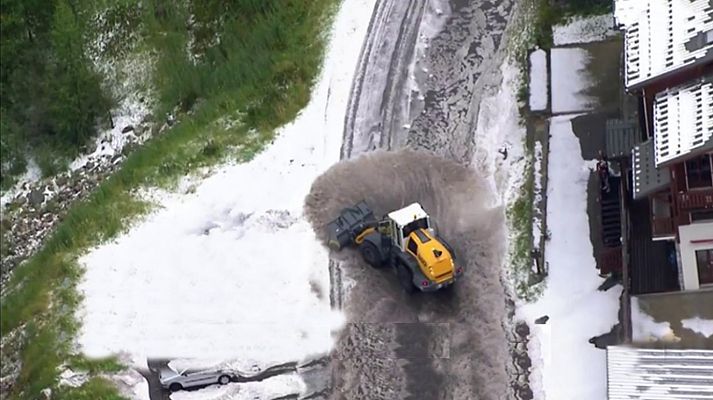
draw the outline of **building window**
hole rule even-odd
[[[688,189],[703,188],[713,186],[713,176],[711,170],[711,156],[708,154],[689,160],[685,162],[687,183]]]
[[[713,249],[704,249],[695,251],[699,280],[700,285],[708,284],[713,284]]]

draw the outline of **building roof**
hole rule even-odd
[[[654,161],[654,141],[650,139],[635,146],[632,150],[632,175],[633,199],[641,199],[664,188],[670,184],[670,171],[667,167],[657,168]]]
[[[608,400],[630,400],[635,399],[658,400],[670,400],[713,399],[713,350],[684,350],[662,349],[647,349],[618,346],[609,346],[607,351]]]
[[[628,119],[629,120],[613,119],[606,120],[605,135],[606,153],[609,158],[618,158],[629,157],[634,146],[640,141],[641,133],[638,120]]]
[[[400,226],[404,226],[409,223],[415,220],[427,217],[428,216],[419,203],[413,203],[403,208],[395,211],[388,214],[388,217],[396,222]]]
[[[657,94],[655,99],[654,112],[655,161],[657,166],[667,162],[672,161],[693,151],[704,151],[713,149],[713,77],[709,76],[697,82],[672,88]]]
[[[713,3],[708,0],[615,0],[615,20],[625,31],[625,82],[628,89],[634,88],[649,80],[687,65],[713,60]]]

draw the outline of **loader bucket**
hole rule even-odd
[[[328,246],[333,250],[337,251],[353,243],[357,235],[367,228],[376,224],[373,214],[366,202],[362,201],[352,207],[343,209],[338,218],[327,224]]]

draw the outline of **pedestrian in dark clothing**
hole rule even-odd
[[[610,174],[608,162],[606,155],[603,154],[600,150],[597,159],[597,171],[600,181],[601,186],[601,190],[605,192],[610,192],[609,178]]]

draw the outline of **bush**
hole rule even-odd
[[[61,164],[52,159],[75,154],[95,134],[98,123],[108,119],[112,101],[102,88],[100,75],[95,71],[86,51],[86,19],[77,6],[67,0],[56,0],[48,3],[40,1],[4,0],[2,4],[2,29],[0,40],[2,63],[0,70],[0,95],[3,99],[1,152],[3,160],[3,186],[24,169],[26,155],[42,158],[45,171],[52,172]],[[39,148],[43,149],[40,155],[35,151]]]

